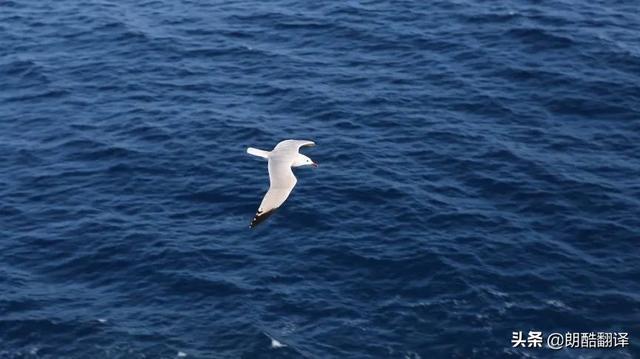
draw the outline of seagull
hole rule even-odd
[[[292,167],[310,166],[317,167],[317,164],[308,157],[298,152],[301,147],[306,147],[315,146],[314,141],[288,139],[278,143],[272,151],[266,151],[250,147],[246,148],[249,154],[267,159],[270,182],[270,186],[249,226],[251,229],[265,220],[275,212],[285,201],[296,184],[297,180],[292,171]]]

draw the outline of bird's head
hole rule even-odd
[[[318,165],[308,157],[304,155],[300,154],[298,154],[292,166],[293,167],[309,166],[318,167]]]

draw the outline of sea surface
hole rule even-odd
[[[390,1],[0,0],[0,358],[629,358],[640,358],[640,6],[636,0]],[[286,138],[315,140],[317,147],[303,149],[320,167],[297,169],[298,185],[278,213],[251,231],[248,226],[269,184],[266,162],[245,152],[248,145],[267,150]],[[513,348],[512,332],[588,332],[629,332],[630,346],[604,349]]]

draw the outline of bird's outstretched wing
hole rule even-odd
[[[315,146],[315,143],[313,141],[303,140],[284,140],[277,144],[275,148],[274,147],[274,151],[293,151],[298,152],[298,151],[301,147],[308,146]]]
[[[257,212],[250,225],[251,229],[266,219],[283,204],[296,184],[297,180],[292,171],[290,162],[276,159],[270,159],[268,165],[270,181],[270,186],[261,203]]]

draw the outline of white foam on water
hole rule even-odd
[[[276,349],[280,348],[287,347],[287,345],[270,336],[270,335],[266,333],[262,333],[265,334],[271,341],[271,348]]]
[[[546,300],[545,303],[558,309],[569,311],[572,309],[564,303],[558,300],[548,299],[550,300]]]
[[[187,356],[187,354],[181,351],[180,350],[177,354],[177,358],[178,357],[182,358]]]
[[[271,347],[275,349],[279,348],[286,347],[286,345],[273,338],[271,338]]]

